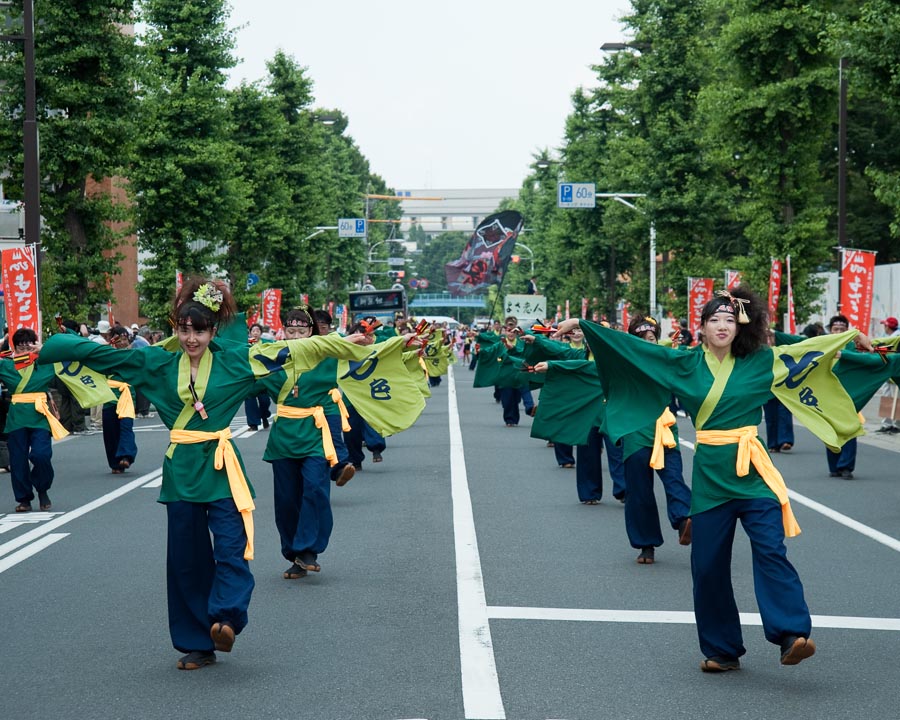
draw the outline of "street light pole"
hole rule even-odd
[[[656,235],[655,224],[651,220],[649,231],[649,296],[648,311],[653,317],[657,317],[656,288]],[[610,198],[615,200],[637,212],[645,215],[646,213],[635,205],[624,198],[635,198],[646,197],[646,194],[640,193],[595,193],[596,197]]]

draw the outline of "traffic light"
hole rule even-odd
[[[405,276],[405,271],[401,270],[390,270],[387,274],[390,279],[395,280],[403,279]]]

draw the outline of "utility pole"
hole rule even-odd
[[[36,79],[34,37],[34,0],[23,0],[23,29],[21,35],[0,35],[0,40],[22,42],[24,59],[25,103],[25,114],[23,132],[24,173],[23,180],[24,210],[24,239],[26,244],[33,246],[36,275],[40,278],[40,182],[38,128],[36,116]],[[15,4],[8,2],[2,2],[0,8],[11,8]]]

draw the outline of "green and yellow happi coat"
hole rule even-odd
[[[260,382],[279,405],[299,409],[322,407],[324,414],[334,414],[338,407],[331,397],[331,389],[339,388],[364,419],[381,435],[388,436],[409,428],[416,420],[426,404],[415,380],[408,370],[403,357],[405,344],[402,338],[395,336],[389,341],[362,348],[366,355],[358,360],[341,360],[325,359],[313,369],[297,373],[289,370],[271,375]],[[314,417],[275,417],[263,459],[269,461],[276,459],[324,456],[323,434]]]
[[[447,374],[449,365],[455,362],[455,358],[452,354],[452,346],[444,343],[444,330],[438,329],[432,336],[423,348],[423,358],[427,372],[430,377],[439,377]]]
[[[13,359],[0,359],[0,381],[14,394],[46,393],[55,377],[69,388],[80,405],[86,408],[104,404],[116,400],[116,396],[107,384],[106,377],[76,362],[64,362],[51,365],[33,363],[17,370]],[[5,427],[7,432],[21,428],[50,429],[47,418],[36,410],[33,403],[12,403],[9,408]]]
[[[300,409],[322,408],[320,421],[325,422],[326,415],[337,407],[329,392],[336,387],[337,361],[330,358],[298,376],[281,371],[263,378],[259,383],[268,395],[275,399],[277,406]],[[323,441],[323,428],[317,426],[317,419],[313,416],[298,418],[278,415],[282,409],[277,407],[262,460],[270,462],[276,459],[283,459],[325,456]]]
[[[755,438],[756,428],[761,421],[763,405],[774,395],[807,427],[830,447],[839,447],[864,432],[851,399],[831,370],[833,357],[856,335],[856,331],[810,339],[794,345],[761,348],[747,357],[737,359],[730,355],[721,362],[709,351],[685,352],[657,345],[583,320],[580,324],[593,351],[607,401],[607,429],[613,440],[648,426],[675,393],[691,417],[698,433],[719,431],[749,434]],[[785,491],[780,498],[765,481],[752,463],[742,470],[737,461],[748,449],[743,442],[729,441],[719,445],[698,441],[692,475],[692,514],[700,513],[734,499],[775,498],[789,515]],[[762,444],[756,441],[752,452],[761,452],[760,463],[770,462]]]

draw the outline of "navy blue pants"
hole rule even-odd
[[[658,508],[654,491],[654,471],[649,465],[652,448],[646,447],[640,449],[624,460],[626,486],[625,523],[627,535],[632,548],[660,547],[664,542],[660,524]],[[667,517],[672,528],[677,529],[684,518],[690,515],[691,493],[683,478],[682,458],[678,448],[665,448],[665,467],[657,471],[665,491],[667,502]]]
[[[557,464],[561,466],[568,464],[575,465],[574,446],[558,442],[554,442],[554,453]]]
[[[137,451],[132,418],[119,418],[115,406],[108,407],[104,406],[102,410],[103,440],[108,464],[111,469],[119,469],[119,462],[124,459],[133,464],[136,457]]]
[[[34,492],[47,492],[51,486],[54,478],[54,470],[52,464],[52,437],[49,430],[37,428],[21,428],[8,432],[7,439],[11,482],[15,498],[18,503],[30,503],[35,497]]]
[[[348,460],[355,465],[361,465],[365,457],[362,447],[364,442],[370,452],[383,452],[386,448],[386,442],[384,438],[374,431],[371,427],[359,414],[352,405],[346,403],[349,415],[348,420],[352,429],[342,435],[348,454]]]
[[[777,398],[773,398],[764,405],[764,411],[766,430],[766,442],[769,450],[778,451],[784,443],[794,444],[793,418],[791,413]]]
[[[622,446],[614,444],[608,435],[601,433],[602,437],[607,453],[607,462],[609,473],[613,482],[613,494],[616,499],[624,499],[626,492],[623,451]]]
[[[267,394],[263,393],[262,394],[252,397],[246,399],[244,404],[247,421],[248,426],[259,426],[263,418],[269,419],[270,415],[270,399]]]
[[[330,502],[330,477],[328,464],[324,457],[315,457],[280,459],[271,461],[274,478],[274,497],[275,519],[281,543],[282,556],[291,562],[303,552],[311,552],[317,555],[326,549],[333,527],[333,517]]]
[[[182,652],[212,651],[215,645],[209,636],[212,623],[229,621],[238,635],[248,623],[248,608],[254,584],[248,561],[243,558],[247,540],[242,519],[232,499],[228,498],[207,503],[174,502],[166,503],[168,519],[167,568],[167,590],[170,634],[174,648]]]
[[[349,453],[343,437],[343,433],[340,414],[327,414],[326,417],[338,460],[337,464],[331,467],[330,474],[332,480],[336,480],[343,468],[349,461]]]
[[[603,442],[598,428],[592,427],[589,432],[587,444],[576,446],[576,485],[579,501],[584,502],[601,499],[603,491],[602,452]]]
[[[530,412],[534,406],[534,401],[530,388],[511,388],[505,387],[500,389],[499,394],[503,412],[504,423],[508,425],[518,425],[520,418],[519,405],[521,401],[524,406],[526,413]]]
[[[855,468],[855,464],[857,452],[857,438],[850,439],[841,449],[839,453],[835,453],[826,447],[826,453],[829,470],[832,473],[838,473],[845,470],[852,472]]]
[[[785,635],[810,636],[811,620],[798,574],[787,558],[781,508],[775,499],[757,498],[731,501],[692,516],[692,542],[691,559],[695,613],[701,651],[705,657],[737,658],[745,654],[739,617],[731,580],[731,562],[736,523],[739,519],[751,542],[754,587],[766,639],[777,645]]]

